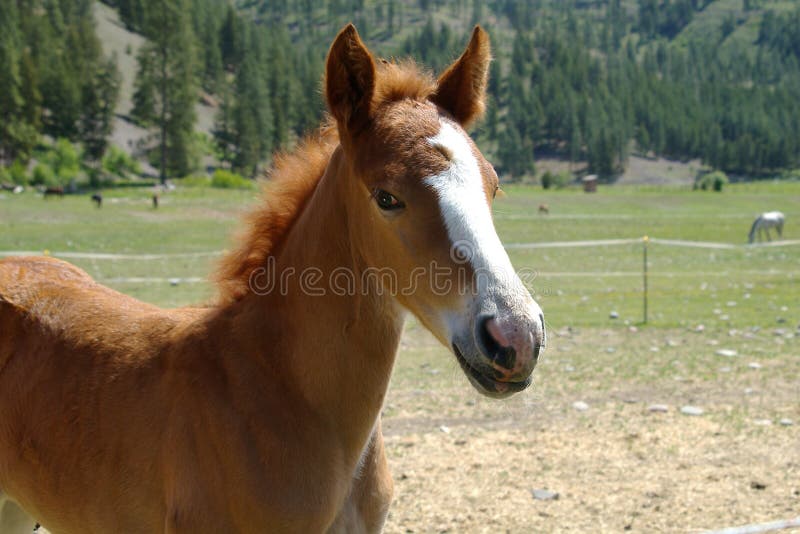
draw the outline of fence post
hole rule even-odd
[[[647,324],[648,320],[648,261],[647,257],[649,237],[645,235],[643,238],[643,324]]]

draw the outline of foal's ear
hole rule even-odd
[[[325,91],[328,108],[340,126],[345,128],[351,133],[356,133],[366,123],[370,116],[372,99],[375,85],[375,66],[372,56],[360,38],[353,24],[348,24],[337,36],[329,51],[326,64]]]
[[[433,102],[448,112],[462,125],[466,127],[483,113],[485,106],[485,92],[487,84],[491,54],[488,34],[479,26],[475,26],[469,43],[463,54],[439,77],[437,92],[430,98]]]

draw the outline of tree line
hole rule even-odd
[[[635,13],[613,0],[521,1],[513,0],[326,0],[250,0],[233,5],[215,0],[105,0],[117,9],[124,24],[147,39],[138,52],[132,118],[155,133],[150,158],[164,178],[192,173],[204,152],[225,167],[253,177],[275,149],[286,147],[319,122],[324,111],[319,87],[327,46],[340,25],[352,20],[383,56],[413,56],[438,71],[449,63],[463,46],[472,23],[481,21],[496,38],[486,117],[474,133],[501,172],[513,179],[534,173],[536,156],[560,157],[610,180],[624,168],[630,153],[683,159],[700,158],[711,167],[743,175],[770,175],[800,166],[800,7],[792,11],[763,11],[757,41],[740,46],[728,39],[750,10],[763,9],[763,1],[749,0],[738,17],[720,19],[717,28],[691,40],[679,40],[682,31],[713,2],[708,0],[639,0]],[[0,159],[6,163],[28,156],[41,135],[83,143],[88,158],[99,159],[106,150],[120,80],[114,58],[104,56],[94,32],[91,0],[0,0]],[[195,132],[195,105],[201,97],[217,110],[211,139],[203,142]],[[431,14],[451,13],[449,21]]]
[[[42,135],[83,143],[85,157],[92,161],[99,160],[106,151],[119,89],[119,77],[115,58],[104,55],[95,33],[91,0],[0,0],[0,164],[10,165],[15,160],[27,161]]]
[[[323,104],[316,90],[322,68],[322,52],[309,46],[296,46],[284,24],[269,20],[258,22],[243,15],[231,5],[214,0],[111,0],[129,29],[143,33],[149,40],[138,52],[138,69],[135,85],[133,119],[158,131],[157,159],[163,180],[168,175],[182,176],[191,172],[196,165],[198,147],[193,135],[195,122],[194,105],[202,92],[217,104],[213,133],[213,154],[221,165],[251,176],[275,149],[286,146],[318,121]],[[280,11],[280,2],[273,9]]]

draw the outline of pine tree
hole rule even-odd
[[[86,158],[96,161],[103,157],[108,145],[108,138],[113,130],[114,113],[121,81],[115,56],[104,63],[98,66],[83,90],[83,112],[79,124],[80,137],[84,145]]]
[[[219,31],[220,35],[219,40],[222,64],[226,70],[233,71],[239,63],[241,59],[242,51],[241,34],[240,29],[242,24],[233,6],[229,5],[227,9],[223,23]]]
[[[21,88],[21,95],[23,102],[23,115],[25,122],[37,131],[41,129],[42,100],[42,96],[39,90],[39,82],[37,70],[34,60],[28,49],[23,51],[20,63],[20,74],[22,83]]]
[[[234,97],[231,83],[226,80],[219,84],[218,101],[219,99],[219,108],[215,118],[214,128],[212,134],[223,164],[228,165],[232,163],[236,150],[236,136],[234,128]]]
[[[144,0],[117,0],[117,2],[120,18],[129,30],[140,32],[144,26],[145,22],[145,9]]]
[[[38,137],[36,130],[28,115],[32,113],[24,99],[26,92],[35,89],[30,87],[30,81],[25,78],[31,76],[30,65],[23,65],[21,70],[20,62],[24,60],[24,54],[21,53],[22,41],[19,31],[19,14],[15,2],[3,1],[0,5],[0,162],[10,163],[19,156],[26,160]]]
[[[293,103],[293,78],[285,75],[273,75],[268,77],[268,91],[270,100],[273,126],[272,131],[272,146],[277,147],[286,146],[293,119],[294,108]],[[289,55],[292,49],[291,40],[284,27],[277,27],[272,30],[269,45],[269,62],[266,66],[266,72],[273,73],[285,73],[293,70],[292,59]]]
[[[196,119],[194,107],[197,97],[195,40],[190,24],[187,0],[148,0],[146,35],[149,40],[140,50],[138,58],[138,69],[135,86],[133,115],[144,124],[154,126],[158,129],[159,145],[159,165],[160,179],[163,184],[169,175],[186,175],[192,168],[191,148],[193,127]]]
[[[653,37],[656,33],[659,24],[658,17],[658,0],[639,0],[639,32],[649,37]]]
[[[255,175],[259,162],[267,156],[272,147],[272,120],[269,103],[269,96],[267,92],[262,70],[252,55],[248,55],[237,73],[235,86],[236,100],[233,115],[236,149],[236,156],[233,162],[236,168],[251,176]]]
[[[77,125],[81,112],[81,81],[76,71],[65,56],[67,55],[65,51],[56,51],[47,58],[44,66],[41,89],[44,99],[43,103],[48,112],[44,121],[44,132],[55,138],[62,137],[75,139],[77,135]]]
[[[20,46],[20,38],[18,32],[18,14],[15,2],[0,2],[0,158],[9,162],[15,158],[15,148],[14,143],[15,129],[20,111],[23,105],[21,90],[22,81],[19,68]]]

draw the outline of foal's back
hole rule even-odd
[[[162,413],[152,404],[165,402],[164,385],[160,383],[159,370],[165,365],[162,353],[174,330],[200,312],[190,310],[164,311],[96,284],[84,271],[57,259],[36,257],[0,260],[0,411],[4,415],[0,429],[0,493],[10,494],[30,513],[38,517],[53,517],[54,509],[59,516],[54,523],[70,533],[70,525],[83,525],[88,532],[108,521],[88,515],[81,505],[90,501],[107,505],[94,508],[118,515],[109,521],[130,532],[138,532],[145,516],[152,515],[151,524],[163,523],[164,510],[154,509],[152,503],[136,502],[140,496],[162,494],[158,476],[128,476],[139,470],[158,470],[158,429],[165,426],[152,415]],[[121,488],[117,494],[109,494],[108,488]],[[98,434],[105,437],[103,444],[96,443]],[[114,474],[116,481],[100,479]],[[132,405],[142,409],[127,409]]]
[[[201,311],[196,309],[163,310],[112,290],[95,282],[83,271],[68,263],[48,257],[8,258],[0,262],[0,332],[8,332],[13,335],[0,337],[0,378],[15,355],[21,359],[42,357],[49,350],[62,355],[53,359],[50,365],[57,365],[60,358],[67,366],[80,366],[83,360],[90,361],[95,365],[130,365],[143,364],[156,355],[153,351],[159,344],[166,343],[175,328],[196,318]]]

